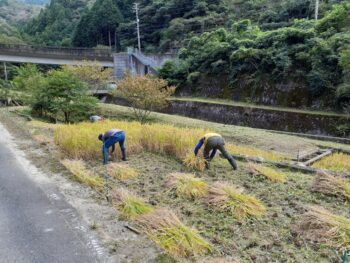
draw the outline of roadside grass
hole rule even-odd
[[[339,215],[334,214],[320,206],[311,206],[305,214],[300,217],[297,223],[294,228],[294,231],[298,234],[299,238],[311,241],[316,243],[326,245],[338,249],[343,249],[345,248],[350,249],[350,219]]]
[[[72,173],[74,180],[75,180],[80,183],[84,184],[100,192],[103,190],[104,185],[104,181],[103,179],[86,168],[84,161],[80,160],[76,160],[66,159],[61,161],[62,164]]]
[[[312,187],[312,191],[320,192],[321,193],[332,196],[344,197],[347,201],[350,201],[350,185],[349,181],[343,178],[333,176],[324,172],[319,172],[315,177]]]
[[[109,163],[107,167],[108,175],[122,181],[126,181],[137,177],[138,175],[139,177],[139,173],[134,169],[125,164],[111,163]]]
[[[261,176],[263,176],[269,180],[275,183],[285,183],[286,181],[286,177],[283,173],[272,168],[257,164],[249,163],[248,166],[249,172],[254,175]]]
[[[170,189],[175,190],[177,196],[183,198],[192,199],[196,199],[201,198],[207,195],[208,191],[208,184],[201,179],[197,178],[195,178],[193,174],[176,173],[172,173],[167,176],[165,183],[166,187]]]
[[[226,183],[221,182],[217,182],[209,187],[208,200],[209,204],[229,213],[238,220],[242,221],[247,218],[260,217],[266,213],[266,209],[262,202],[254,197],[243,193],[243,189],[241,189],[236,186]]]
[[[142,229],[153,241],[172,255],[176,257],[196,257],[207,254],[212,251],[212,246],[204,239],[200,235],[197,230],[188,227],[183,224],[175,214],[175,213],[167,209],[159,208],[148,214],[142,216],[137,219],[137,223],[141,226]]]
[[[340,172],[345,172],[350,173],[350,155],[349,155],[342,153],[335,153],[329,156],[328,156],[313,164],[312,167],[317,168]]]
[[[122,214],[124,218],[129,219],[135,219],[140,216],[146,214],[150,213],[155,209],[150,205],[146,204],[145,201],[135,195],[131,193],[125,189],[121,188],[117,188],[113,190],[112,197],[112,201],[115,208]]]

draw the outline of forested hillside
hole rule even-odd
[[[38,14],[41,8],[37,6],[32,6],[28,5],[16,0],[0,0],[0,43],[23,43],[20,32],[19,33],[18,27],[26,22]]]

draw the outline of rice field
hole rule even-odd
[[[350,155],[349,155],[342,153],[335,153],[322,159],[314,164],[313,165],[314,168],[318,168],[323,169],[340,172],[345,172],[350,173]]]
[[[62,163],[71,174],[72,179],[105,195],[105,182],[109,183],[112,189],[112,204],[119,218],[128,221],[161,248],[174,258],[174,262],[206,262],[217,263],[226,262],[338,262],[344,248],[349,248],[350,232],[348,228],[350,213],[348,203],[343,200],[349,200],[349,184],[348,179],[331,175],[322,175],[306,174],[264,165],[239,162],[239,171],[232,171],[226,160],[216,157],[211,163],[209,170],[205,169],[205,162],[201,155],[195,157],[192,150],[200,137],[212,129],[191,128],[155,123],[142,126],[135,122],[107,120],[99,123],[82,123],[74,125],[47,125],[34,122],[30,128],[36,130],[33,138],[43,147],[48,147],[46,142],[50,141],[50,151],[57,151],[53,156],[62,159]],[[96,136],[111,128],[120,128],[127,132],[126,146],[128,151],[128,162],[120,162],[118,145],[111,162],[105,166],[101,165],[102,160],[101,151],[102,145]],[[273,161],[289,161],[283,153],[256,148],[252,145],[227,142],[226,146],[231,154],[253,157],[259,157]],[[106,170],[110,178],[107,182],[103,179]],[[342,171],[347,164],[343,160]],[[56,145],[51,144],[53,139]]]

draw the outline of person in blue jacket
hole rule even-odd
[[[227,151],[224,146],[225,144],[223,137],[219,134],[213,133],[208,133],[203,136],[199,141],[196,146],[194,152],[196,156],[197,156],[200,149],[204,144],[204,150],[203,154],[206,161],[206,167],[209,168],[209,163],[215,156],[218,149],[222,154],[229,162],[234,170],[237,170],[237,166],[236,162],[232,156]]]
[[[119,144],[122,154],[122,160],[126,162],[126,157],[125,136],[125,132],[121,130],[117,129],[110,129],[112,130],[108,130],[105,134],[100,134],[98,137],[99,140],[103,142],[102,152],[103,154],[103,164],[107,164],[108,162],[109,148],[112,147],[112,153],[114,152],[116,143],[120,143]]]

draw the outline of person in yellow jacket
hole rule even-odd
[[[229,162],[234,170],[237,170],[237,166],[236,162],[233,158],[227,151],[224,146],[225,146],[225,143],[223,138],[220,134],[212,133],[207,133],[200,139],[195,148],[194,152],[196,156],[197,156],[200,149],[204,144],[204,154],[203,154],[206,161],[206,165],[208,169],[209,167],[209,163],[215,156],[218,149],[222,154]]]

